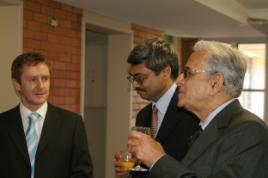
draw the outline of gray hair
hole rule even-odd
[[[216,73],[221,73],[224,77],[224,81],[225,87],[230,96],[234,98],[239,97],[243,89],[244,77],[247,69],[246,56],[245,56],[235,48],[228,44],[214,41],[205,41],[201,40],[196,43],[193,48],[194,51],[198,51],[203,50],[207,51],[208,53],[203,62],[204,70],[208,71],[210,76]]]

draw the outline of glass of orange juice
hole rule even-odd
[[[132,168],[133,168],[135,164],[135,160],[130,152],[126,151],[124,152],[123,153],[123,161],[122,163],[125,169],[128,171]]]

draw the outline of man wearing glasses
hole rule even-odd
[[[136,120],[136,126],[140,126],[151,127],[153,132],[152,137],[161,144],[166,152],[178,161],[182,160],[182,159],[188,150],[190,136],[194,133],[198,126],[198,121],[196,116],[182,108],[177,108],[178,96],[178,88],[175,82],[178,76],[179,67],[177,55],[171,45],[161,39],[157,38],[157,39],[148,40],[134,48],[131,52],[127,60],[130,66],[128,70],[129,74],[128,79],[132,84],[133,87],[142,98],[152,102],[144,107],[138,114]],[[119,156],[116,155],[115,167],[117,176],[121,176],[127,174],[126,170],[122,167],[122,163]]]
[[[268,178],[268,129],[266,125],[262,120],[252,113],[242,108],[237,98],[241,95],[246,69],[246,62],[245,57],[238,50],[233,48],[226,44],[218,42],[200,41],[194,45],[194,51],[191,55],[186,64],[186,68],[177,81],[178,85],[180,86],[178,106],[184,107],[198,116],[203,132],[196,138],[188,152],[181,162],[172,158],[160,144],[149,137],[143,134],[134,131],[129,134],[128,145],[128,151],[135,154],[135,156],[151,169],[148,177],[153,178],[253,178]]]

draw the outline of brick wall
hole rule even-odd
[[[82,10],[74,7],[50,0],[24,0],[23,11],[24,11],[23,32],[23,51],[37,51],[47,56],[50,62],[52,71],[51,76],[51,86],[49,102],[69,110],[76,112],[80,112],[80,74],[81,52],[81,22]],[[59,26],[53,27],[49,24],[52,17],[56,17]]]
[[[132,28],[134,37],[133,36],[134,42],[134,46],[135,46],[143,42],[144,40],[153,38],[157,37],[161,37],[163,36],[163,32],[158,30],[140,25],[136,24],[132,24]],[[132,118],[136,118],[137,112],[145,106],[148,102],[149,101],[144,100],[134,91],[132,96],[133,102],[132,101],[133,106],[132,111]]]

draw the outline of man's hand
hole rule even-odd
[[[118,177],[123,177],[127,175],[128,175],[128,171],[124,168],[123,163],[124,159],[122,153],[120,152],[118,153],[116,153],[114,157],[115,158],[114,161],[115,171],[115,175]]]
[[[164,150],[160,144],[161,143],[157,142],[149,136],[137,131],[133,131],[129,133],[128,138],[128,151],[134,154],[136,158],[145,164],[146,166],[150,167],[160,158],[165,154]]]

